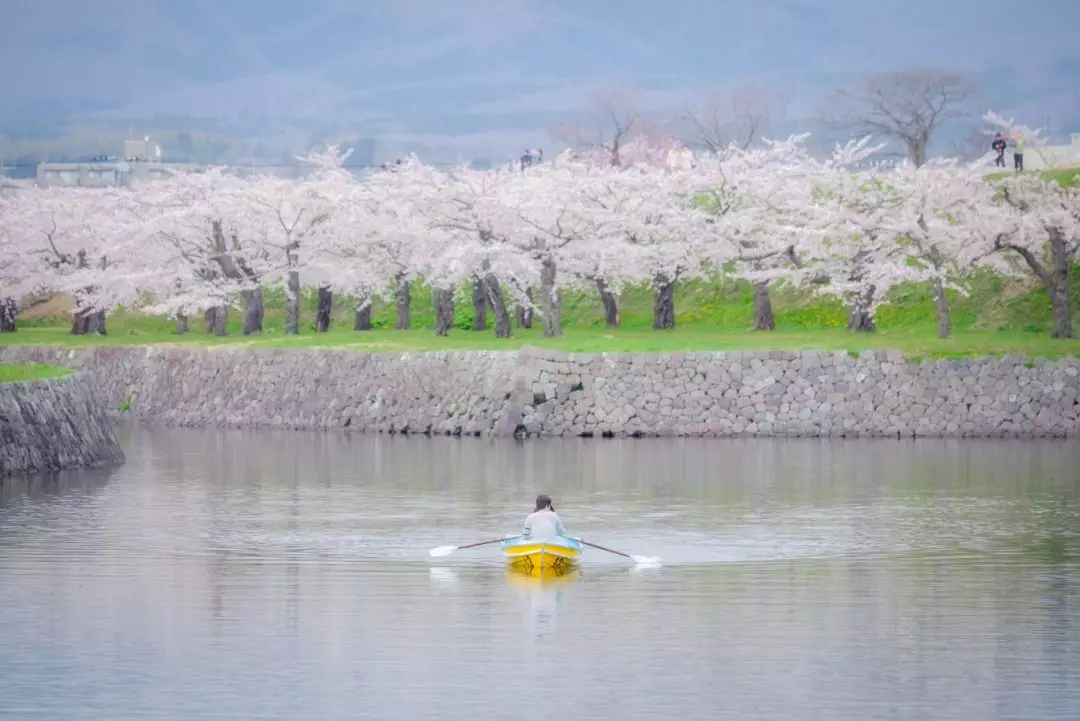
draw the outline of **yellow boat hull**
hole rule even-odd
[[[568,569],[558,570],[551,568],[536,568],[527,570],[522,568],[511,566],[506,569],[506,578],[511,584],[516,586],[535,589],[540,588],[547,589],[564,587],[578,580],[582,576],[580,571],[575,565]]]
[[[511,569],[515,571],[538,577],[563,575],[574,569],[582,551],[581,544],[573,540],[560,537],[550,541],[537,542],[516,540],[503,543],[503,552]]]

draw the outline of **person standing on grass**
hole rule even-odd
[[[522,540],[549,541],[558,536],[566,536],[566,532],[561,520],[555,511],[550,497],[546,495],[539,495],[536,499],[535,509],[533,513],[529,514],[525,520],[521,536]]]
[[[1014,159],[1014,170],[1018,172],[1023,172],[1023,161],[1025,141],[1022,135],[1016,134],[1014,141],[1013,155]]]
[[[995,160],[995,166],[1001,167],[1005,167],[1006,165],[1004,158],[1007,145],[1006,141],[1000,132],[997,132],[991,147],[997,154]]]

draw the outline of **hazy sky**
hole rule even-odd
[[[785,88],[794,94],[793,115],[812,115],[824,90],[868,72],[915,65],[935,65],[974,72],[984,84],[986,104],[1040,123],[1048,112],[1063,122],[1080,118],[1080,0],[693,0],[2,0],[0,26],[6,30],[0,53],[5,69],[0,110],[7,118],[66,117],[140,118],[165,113],[203,117],[267,117],[271,123],[346,118],[378,135],[520,145],[531,133],[579,110],[593,88],[616,84],[640,89],[641,103],[657,107],[675,105],[709,88],[747,82]]]

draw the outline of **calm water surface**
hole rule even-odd
[[[125,432],[129,463],[116,469],[0,483],[0,719],[36,721],[258,719],[681,719],[986,720],[990,719],[1080,719],[1080,447],[1074,442],[599,441],[507,442],[144,429]],[[664,557],[661,569],[631,569],[617,557],[590,551],[580,577],[559,585],[533,585],[507,577],[495,546],[430,560],[429,547],[484,539],[516,530],[537,491],[551,493],[571,533],[632,553]]]

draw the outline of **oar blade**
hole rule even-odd
[[[449,545],[447,546],[443,546],[432,548],[429,552],[430,557],[441,557],[449,555],[458,549],[458,546]]]
[[[637,564],[641,565],[656,566],[661,565],[661,559],[657,557],[649,557],[634,555],[630,555],[631,559]]]

